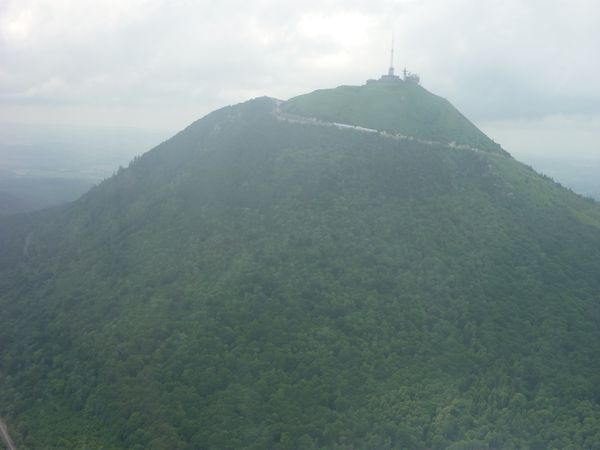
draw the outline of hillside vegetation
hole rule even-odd
[[[273,116],[274,101],[262,98],[212,113],[138,159],[71,205],[25,217],[16,216],[0,222],[0,348],[0,409],[19,448],[190,449],[600,449],[600,213],[598,205],[571,193],[499,151],[482,152],[390,139],[374,133],[285,122]],[[439,140],[459,140],[447,134]]]

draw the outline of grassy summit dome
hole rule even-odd
[[[494,152],[502,152],[501,147],[486,136],[445,99],[429,92],[417,83],[399,79],[392,81],[373,81],[361,86],[342,86],[332,89],[324,89],[292,98],[282,105],[282,110],[287,112],[334,122],[338,122],[367,127],[427,140],[431,140],[445,143],[454,142]]]

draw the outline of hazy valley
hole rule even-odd
[[[57,125],[29,125],[1,124],[0,129],[0,215],[36,210],[75,200],[96,184],[109,177],[121,166],[125,166],[136,156],[141,154],[162,141],[172,133],[126,128],[92,127]]]

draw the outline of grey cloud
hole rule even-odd
[[[112,0],[5,0],[0,12],[0,108],[33,105],[65,105],[110,108],[141,108],[152,106],[172,111],[173,120],[184,125],[192,109],[201,114],[220,106],[264,94],[285,98],[316,88],[359,83],[386,70],[389,40],[393,30],[396,37],[397,64],[421,73],[425,87],[452,100],[474,120],[513,117],[540,117],[555,113],[599,113],[600,85],[596,79],[600,64],[595,56],[600,34],[593,19],[600,16],[600,6],[589,0],[560,1],[490,0],[482,3],[469,0],[373,1],[309,0],[302,2],[224,0],[220,1]]]

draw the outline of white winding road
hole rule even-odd
[[[299,124],[329,127],[334,127],[340,129],[352,130],[367,133],[376,133],[385,138],[397,140],[415,141],[422,144],[434,146],[442,146],[447,148],[468,150],[476,152],[484,152],[484,150],[464,144],[458,144],[454,142],[447,143],[436,141],[422,139],[397,133],[390,133],[385,131],[362,127],[355,125],[325,121],[311,117],[307,117],[289,113],[285,113],[280,109],[281,101],[277,101],[273,114],[278,120]]]

